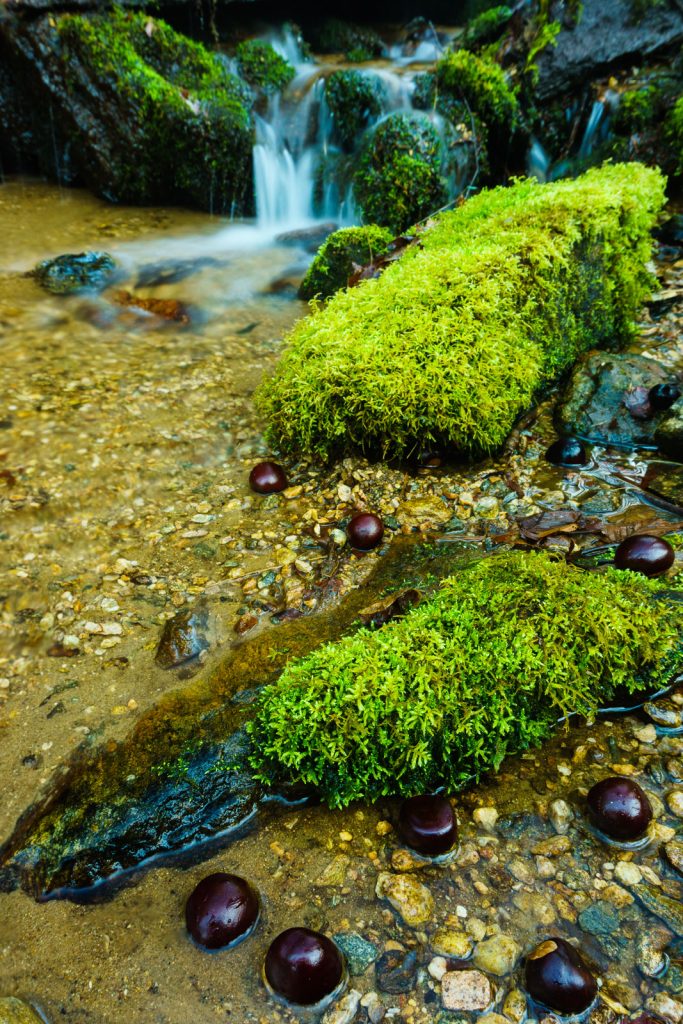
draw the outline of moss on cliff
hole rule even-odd
[[[391,232],[376,225],[367,225],[362,227],[345,228],[332,233],[319,249],[299,289],[299,296],[304,299],[311,299],[317,296],[327,298],[346,286],[355,266],[363,266],[384,255],[392,238]]]
[[[295,68],[279,54],[275,50],[272,45],[262,40],[252,39],[241,43],[236,47],[235,57],[242,76],[249,84],[268,94],[283,90],[295,76]]]
[[[404,456],[419,444],[447,445],[473,457],[499,448],[519,414],[527,408],[541,388],[558,377],[587,348],[629,339],[634,316],[652,283],[645,266],[651,254],[650,230],[665,199],[662,174],[634,163],[592,170],[579,179],[541,186],[532,180],[482,193],[446,215],[380,277],[334,296],[323,310],[298,322],[273,377],[262,385],[257,399],[269,423],[269,440],[284,451],[302,451],[329,458],[352,446],[389,456]]]
[[[662,585],[631,573],[589,573],[553,560],[548,554],[520,552],[491,557],[447,579],[435,596],[410,613],[376,631],[364,629],[287,666],[277,682],[263,690],[256,718],[249,726],[253,743],[252,765],[259,779],[269,782],[282,777],[316,787],[331,805],[342,806],[355,799],[374,799],[384,795],[421,793],[444,785],[452,792],[498,766],[506,755],[536,745],[550,734],[560,717],[576,712],[590,717],[624,687],[629,692],[666,684],[680,665],[680,633],[683,610],[675,605],[665,612],[653,596]]]
[[[70,142],[86,182],[112,199],[128,201],[189,201],[221,211],[250,205],[252,127],[249,90],[230,72],[222,60],[160,21],[144,14],[116,11],[100,16],[65,15],[56,19],[54,48],[64,82],[53,82],[57,95],[63,87]]]

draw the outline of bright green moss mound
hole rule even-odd
[[[477,114],[490,127],[495,126],[511,132],[517,125],[519,118],[519,106],[515,93],[508,84],[502,68],[492,60],[480,57],[466,50],[445,54],[436,67],[436,77],[439,88],[457,100],[464,100],[473,113]]]
[[[376,225],[340,229],[329,236],[318,251],[299,289],[299,297],[310,300],[316,296],[327,298],[346,286],[355,266],[363,266],[384,255],[392,238],[391,232]]]
[[[353,180],[354,193],[366,221],[387,226],[396,234],[438,209],[447,201],[446,183],[442,174],[443,156],[440,138],[435,128],[425,116],[395,113],[379,123],[365,142]]]
[[[587,348],[630,338],[633,318],[652,283],[644,267],[651,254],[650,230],[664,201],[664,180],[660,173],[635,163],[592,170],[579,179],[543,185],[530,181],[481,193],[455,211],[441,216],[436,226],[421,236],[422,247],[413,247],[376,279],[335,295],[324,309],[296,324],[274,376],[261,387],[258,399],[269,424],[270,440],[284,451],[302,451],[329,458],[352,446],[386,455],[404,455],[420,444],[447,445],[473,457],[497,449],[505,440],[517,416],[529,406],[541,387],[554,380]]]
[[[334,123],[335,133],[342,145],[348,149],[352,147],[357,138],[370,122],[378,117],[382,109],[383,87],[380,79],[375,75],[369,75],[353,70],[343,70],[332,73],[325,82],[325,96]]]
[[[64,15],[55,22],[69,94],[84,124],[75,129],[73,139],[87,182],[117,201],[191,201],[210,209],[227,211],[246,207],[250,204],[253,130],[249,91],[220,59],[160,21],[145,14],[117,11],[99,16]],[[92,126],[101,118],[107,130],[95,131]]]
[[[277,682],[263,691],[257,716],[251,727],[253,746],[252,765],[259,778],[269,782],[282,777],[316,787],[333,807],[390,794],[411,795],[445,785],[451,792],[499,765],[506,754],[523,750],[548,737],[560,717],[573,712],[590,716],[623,688],[630,692],[666,684],[680,660],[676,647],[683,618],[681,607],[665,609],[652,597],[662,585],[631,573],[591,573],[556,562],[546,554],[520,552],[488,558],[446,580],[436,596],[404,617],[375,632],[364,629],[287,667]]]
[[[251,85],[267,93],[276,93],[286,87],[296,74],[293,66],[279,54],[275,50],[272,45],[262,40],[253,39],[244,41],[237,46],[235,55],[242,77]]]

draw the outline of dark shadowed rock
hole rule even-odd
[[[65,254],[52,259],[41,261],[33,270],[33,275],[44,288],[55,294],[71,294],[87,290],[101,290],[110,283],[116,273],[116,266],[112,257],[104,252],[91,251],[78,254]]]
[[[155,657],[156,663],[163,668],[173,668],[193,660],[209,647],[209,642],[205,634],[208,626],[208,612],[205,606],[198,605],[189,609],[184,609],[167,621],[163,629]]]
[[[594,443],[625,445],[631,447],[656,446],[655,433],[665,414],[655,412],[648,407],[647,400],[648,391],[654,385],[667,382],[671,375],[656,361],[640,355],[606,353],[593,351],[587,354],[574,369],[558,412],[558,418],[564,431],[577,435]]]
[[[662,50],[675,47],[683,40],[683,12],[676,0],[662,3],[646,3],[638,6],[627,0],[587,0],[582,6],[581,15],[576,24],[565,25],[557,38],[556,46],[547,46],[537,59],[539,74],[537,94],[540,99],[547,99],[604,74],[612,68],[623,66],[632,59],[638,64]],[[561,18],[561,4],[553,4],[553,16]]]
[[[659,420],[655,434],[655,441],[662,453],[679,462],[683,462],[683,400],[680,400]]]

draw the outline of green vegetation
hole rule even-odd
[[[613,127],[616,132],[629,135],[643,130],[652,125],[659,105],[661,92],[653,83],[639,88],[628,90],[621,94],[618,106],[613,119]]]
[[[263,690],[256,718],[249,726],[253,744],[251,763],[259,779],[269,782],[282,778],[315,786],[333,807],[390,794],[412,795],[445,785],[452,792],[500,765],[505,756],[538,744],[549,735],[561,717],[575,712],[590,717],[624,687],[630,694],[646,686],[655,689],[669,680],[681,663],[680,640],[683,610],[675,605],[665,612],[653,596],[663,585],[628,572],[589,573],[556,561],[544,553],[519,552],[489,557],[445,580],[437,594],[403,618],[375,631],[364,629],[288,665],[276,683]]]
[[[350,63],[359,63],[375,59],[383,55],[384,45],[381,39],[373,29],[334,18],[328,18],[316,26],[310,27],[308,39],[316,51],[322,53],[342,53]]]
[[[267,93],[274,93],[283,90],[295,76],[295,69],[267,42],[256,39],[250,39],[239,44],[236,49],[235,55],[242,77],[251,85]]]
[[[518,125],[519,109],[515,92],[508,84],[502,68],[492,60],[480,57],[466,50],[445,54],[436,67],[436,81],[439,89],[456,100],[464,101],[473,113],[477,114],[487,125],[505,129],[508,134]]]
[[[346,285],[356,266],[363,266],[384,255],[392,238],[391,231],[373,224],[360,227],[345,228],[332,233],[319,249],[299,289],[300,298],[311,299],[317,296],[327,298]]]
[[[683,95],[681,95],[675,104],[668,117],[666,127],[666,132],[674,151],[676,173],[683,174]]]
[[[357,138],[370,122],[378,117],[382,109],[383,87],[380,79],[375,75],[369,75],[353,70],[336,71],[327,79],[325,87],[326,100],[334,122],[335,132],[342,145],[348,149],[352,147]]]
[[[466,49],[474,50],[497,39],[505,25],[509,22],[513,15],[512,9],[506,5],[500,5],[482,12],[470,21],[464,29],[462,44]]]
[[[664,180],[659,172],[634,163],[595,169],[580,178],[541,186],[532,180],[480,193],[456,210],[443,215],[400,260],[388,267],[379,279],[365,281],[351,291],[337,293],[322,310],[298,322],[273,377],[262,385],[257,400],[269,423],[269,440],[284,452],[305,452],[329,459],[350,446],[387,456],[403,456],[419,445],[450,446],[471,457],[495,450],[504,442],[517,416],[587,348],[630,338],[634,316],[652,283],[645,266],[651,254],[650,230],[664,201]]]
[[[388,226],[396,235],[443,205],[447,199],[446,183],[442,174],[442,150],[438,132],[426,117],[417,115],[410,116],[396,113],[379,122],[365,142],[353,180],[354,193],[366,220]]]
[[[252,127],[249,90],[226,68],[223,62],[200,45],[180,35],[163,22],[145,14],[117,11],[99,16],[64,15],[56,19],[57,45],[71,102],[81,113],[81,121],[73,130],[73,146],[79,149],[86,181],[118,201],[194,201],[207,208],[227,210],[250,203]],[[92,119],[106,119],[106,130],[94,134]]]

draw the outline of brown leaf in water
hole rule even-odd
[[[644,521],[614,523],[606,522],[602,523],[600,530],[601,535],[605,538],[605,542],[609,544],[618,544],[632,535],[641,534],[652,536],[661,536],[683,529],[683,521],[672,522],[668,520],[655,518]]]
[[[520,536],[523,540],[537,542],[547,537],[558,534],[572,534],[577,532],[588,533],[600,532],[601,522],[597,517],[586,517],[580,511],[573,509],[559,509],[557,510],[547,510],[537,514],[523,518],[518,524]]]
[[[163,319],[180,323],[186,325],[190,323],[190,318],[184,306],[179,300],[171,299],[146,298],[134,295],[126,290],[118,290],[113,297],[115,302],[119,305],[129,308],[137,309],[151,313]]]
[[[403,615],[420,602],[422,595],[420,591],[411,588],[398,593],[391,594],[362,610],[359,614],[359,618],[364,625],[382,626],[390,620]]]

